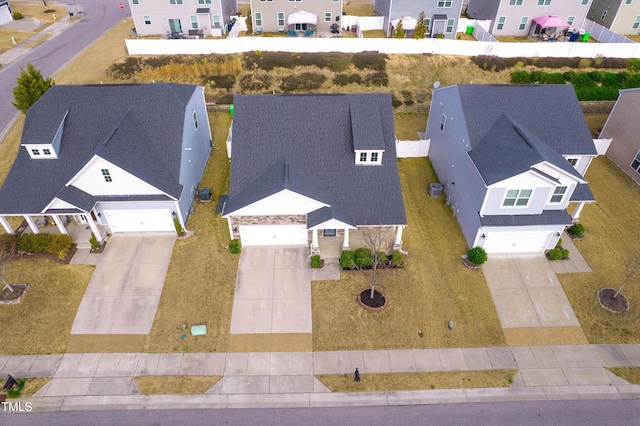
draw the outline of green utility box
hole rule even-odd
[[[587,32],[585,32],[585,33],[582,37],[582,42],[588,42],[588,40],[590,36],[591,35]]]
[[[473,34],[474,28],[474,26],[472,25],[470,25],[466,27],[466,34],[470,35]]]

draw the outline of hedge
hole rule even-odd
[[[69,235],[61,234],[52,234],[43,233],[39,234],[24,234],[17,237],[17,245],[19,251],[27,253],[47,253],[60,256],[58,257],[63,260],[66,256],[73,243],[73,239]]]

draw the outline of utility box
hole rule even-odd
[[[200,200],[203,202],[210,202],[211,200],[211,192],[210,188],[204,188],[200,189]]]
[[[430,183],[429,186],[429,197],[434,198],[435,198],[439,197],[442,193],[442,185],[439,183]]]

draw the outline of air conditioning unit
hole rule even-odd
[[[429,195],[431,198],[435,198],[439,197],[442,193],[442,185],[439,183],[430,183],[429,186]]]

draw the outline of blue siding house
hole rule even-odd
[[[375,0],[375,11],[377,15],[384,16],[384,21],[383,30],[388,37],[392,37],[398,20],[402,18],[410,18],[417,19],[420,13],[424,12],[427,23],[427,36],[432,38],[441,37],[453,39],[456,34],[456,30],[462,7],[463,0],[433,0],[428,2],[419,0]],[[412,37],[414,28],[403,23],[406,36],[408,38]]]

